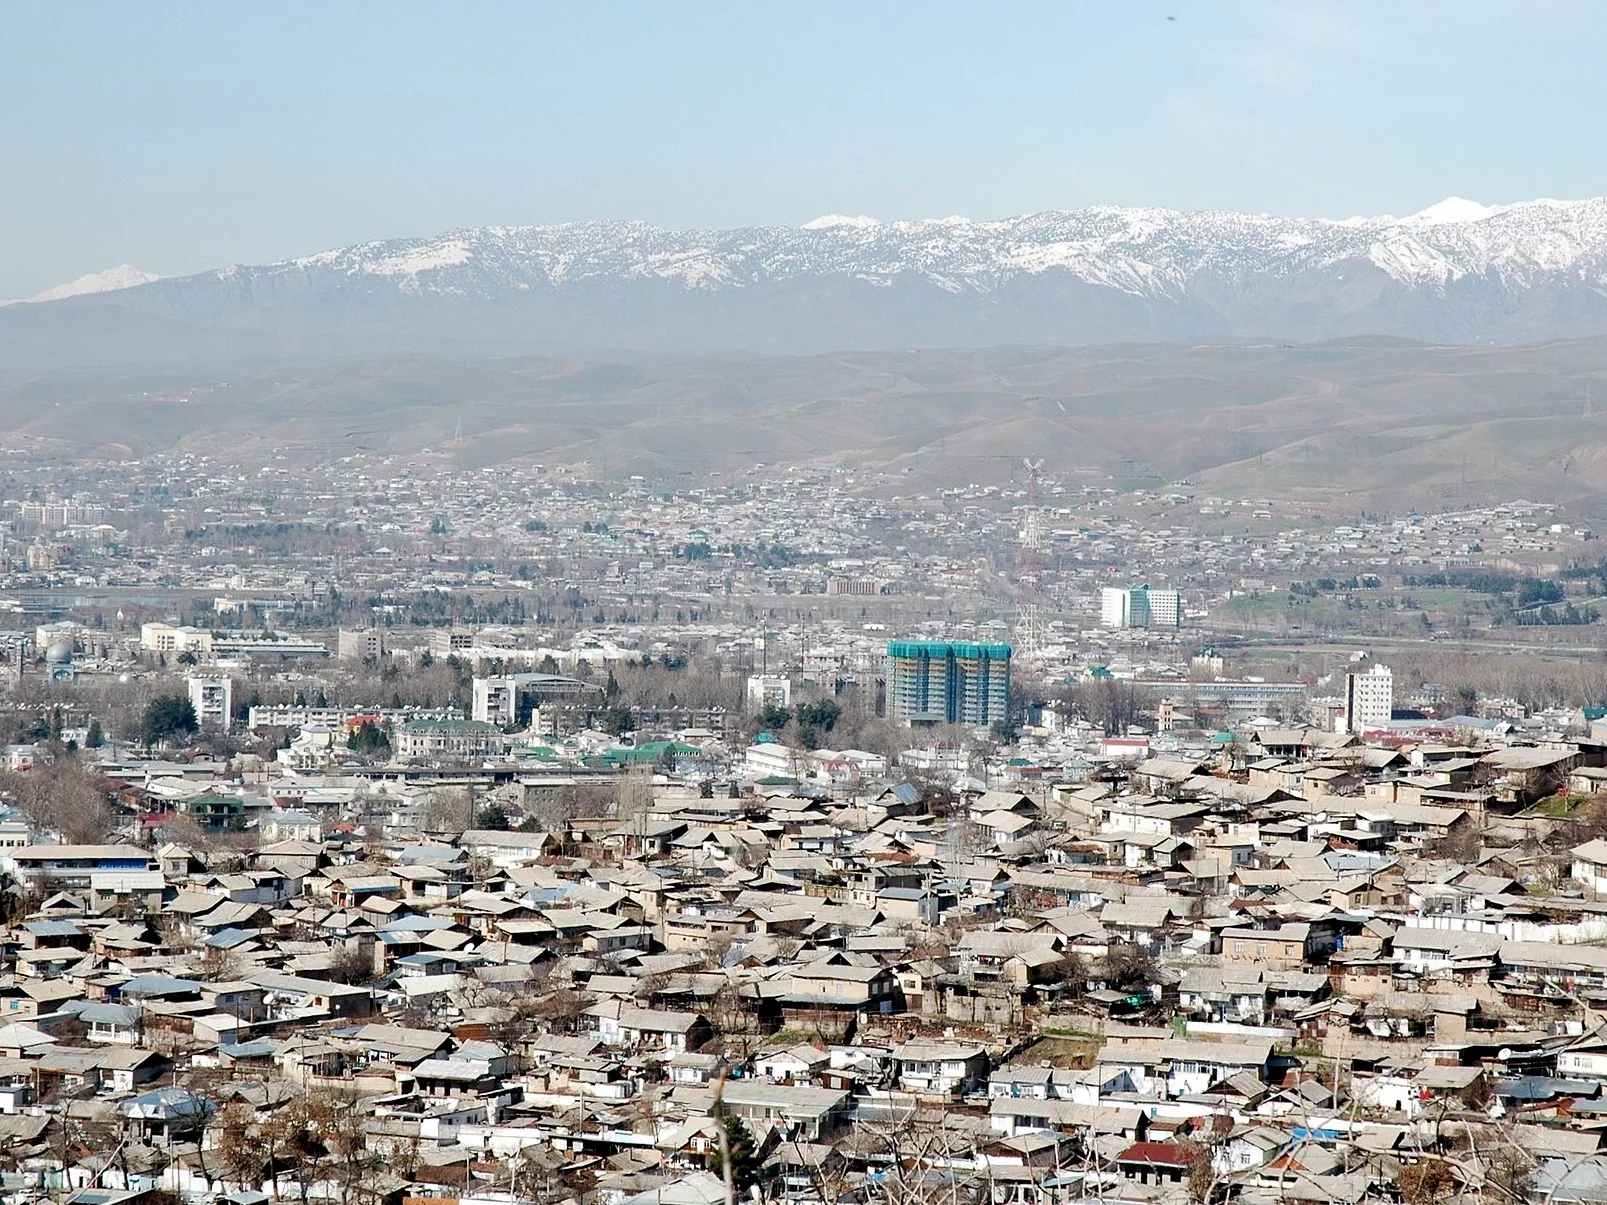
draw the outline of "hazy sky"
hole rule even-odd
[[[1057,0],[1053,3],[722,3],[351,3],[97,3],[0,1],[0,297],[20,296],[123,261],[164,275],[286,257],[366,239],[432,233],[457,226],[634,217],[669,225],[795,224],[831,212],[893,217],[989,216],[1098,203],[1241,209],[1316,216],[1412,212],[1451,194],[1492,202],[1607,194],[1603,128],[1607,2],[1210,2],[1206,0]]]

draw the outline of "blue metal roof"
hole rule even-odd
[[[426,966],[444,961],[456,961],[456,959],[437,952],[419,952],[397,960],[397,965]]]
[[[281,1043],[271,1040],[256,1040],[242,1043],[219,1043],[219,1053],[235,1059],[263,1058],[272,1057],[281,1047]]]
[[[139,1021],[140,1011],[137,1007],[103,1003],[89,1003],[78,1010],[78,1018],[87,1024],[99,1023],[126,1026],[133,1026]]]
[[[255,931],[237,928],[227,928],[217,932],[207,939],[206,945],[213,948],[228,950],[233,949],[256,939],[258,935]]]
[[[203,985],[198,981],[159,975],[143,975],[130,979],[117,989],[118,996],[153,996],[186,994],[197,991]]]

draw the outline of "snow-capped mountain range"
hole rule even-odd
[[[887,222],[832,214],[796,227],[764,227],[722,231],[661,229],[642,222],[609,221],[547,226],[477,228],[428,238],[371,242],[256,269],[230,268],[218,275],[317,271],[397,279],[400,288],[469,296],[603,278],[671,280],[695,289],[739,287],[814,275],[838,275],[876,281],[911,275],[948,290],[984,293],[1015,277],[1063,270],[1082,280],[1140,297],[1182,299],[1201,273],[1239,281],[1261,276],[1286,276],[1356,260],[1369,262],[1399,283],[1432,287],[1489,271],[1521,287],[1552,273],[1577,270],[1607,283],[1607,198],[1575,202],[1542,201],[1491,207],[1454,197],[1408,218],[1317,220],[1217,212],[1189,213],[1161,209],[1104,207],[1039,213],[995,222],[960,218]]]
[[[1444,342],[1518,342],[1607,333],[1607,198],[1486,206],[1454,197],[1412,216],[1329,220],[1107,206],[997,220],[881,221],[833,214],[797,227],[672,231],[632,220],[467,229],[431,237],[370,242],[270,265],[234,267],[6,310],[0,317],[0,362],[50,347],[81,360],[168,348],[189,355],[300,355],[429,350],[482,354],[577,352],[600,349],[814,351],[876,347],[1260,337],[1300,340],[1388,334]]]

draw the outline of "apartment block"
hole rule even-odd
[[[955,723],[981,727],[1009,716],[1011,648],[1008,644],[928,641],[896,641],[889,644],[888,706],[891,715],[910,724]]]

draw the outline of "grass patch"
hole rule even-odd
[[[1568,795],[1554,795],[1541,800],[1521,812],[1522,816],[1556,819],[1569,819],[1593,802],[1592,797]]]

